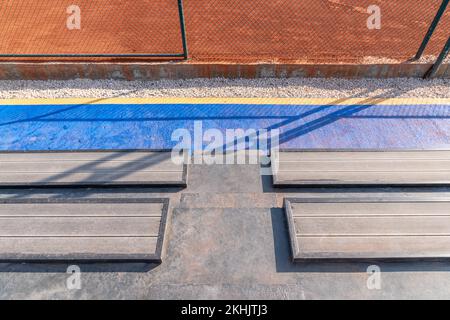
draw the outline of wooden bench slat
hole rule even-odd
[[[347,217],[355,215],[360,216],[369,216],[373,215],[390,216],[394,216],[435,215],[433,216],[442,215],[448,216],[450,213],[450,202],[417,202],[413,201],[409,202],[389,202],[390,211],[386,211],[384,202],[347,202],[340,202],[338,206],[335,202],[320,202],[320,197],[317,202],[308,203],[304,202],[300,203],[292,202],[291,205],[296,216],[336,216]]]
[[[128,236],[132,237],[145,236],[158,236],[161,218],[155,217],[66,217],[61,217],[56,216],[52,217],[40,217],[0,218],[1,237],[20,236],[74,236],[85,237],[94,236],[98,237],[107,236]]]
[[[59,172],[49,173],[2,173],[0,177],[1,184],[22,184],[22,182],[29,184],[40,184],[63,183],[69,184],[100,183],[105,184],[122,183],[124,184],[131,183],[162,182],[166,181],[171,182],[177,182],[181,177],[181,172],[127,172],[121,172],[111,171],[106,173],[101,172],[87,173],[67,173],[67,174]]]
[[[385,235],[445,235],[450,236],[450,216],[410,216],[406,217],[390,216],[357,217],[311,217],[307,218],[303,217],[294,217],[294,221],[297,233],[297,235],[311,235],[316,236],[323,235],[330,236],[349,235],[353,236],[358,235],[362,236]]]
[[[89,210],[86,210],[86,203],[32,203],[5,203],[0,203],[0,217],[11,216],[35,217],[42,216],[93,216],[97,217],[108,216],[117,216],[121,217],[126,216],[153,216],[160,217],[163,209],[163,203],[146,203],[144,211],[141,206],[130,205],[130,203],[89,203]]]
[[[365,171],[357,172],[323,172],[319,171],[315,172],[291,172],[287,173],[280,171],[277,176],[277,185],[351,185],[406,185],[411,184],[415,185],[450,184],[450,170],[447,174],[442,172],[369,172]]]
[[[309,150],[287,151],[280,150],[279,157],[280,161],[297,161],[301,160],[324,161],[329,161],[330,159],[344,161],[372,160],[375,158],[381,160],[406,160],[413,159],[429,161],[430,160],[445,160],[449,159],[450,150],[419,150],[411,151],[407,150],[385,151],[344,150],[332,151],[334,150]]]
[[[419,167],[422,172],[450,172],[450,159],[446,160],[418,160],[410,159],[406,161],[404,159],[400,160],[354,160],[338,161],[329,159],[329,161],[306,161],[284,162],[280,163],[282,170],[279,172],[324,172],[328,173],[337,172],[339,173],[360,171],[365,172],[415,172]]]
[[[51,161],[46,162],[42,161],[38,161],[20,162],[16,161],[0,162],[0,174],[7,173],[22,172],[45,172],[52,173],[64,171],[75,172],[127,172],[127,171],[132,172],[137,170],[141,171],[180,171],[180,166],[166,160],[166,161],[160,163],[153,161],[149,163],[142,161],[122,161],[118,162],[114,161],[102,162],[74,161]]]
[[[119,150],[113,151],[85,151],[81,150],[79,151],[35,151],[13,152],[0,152],[0,162],[5,161],[21,161],[25,162],[34,161],[112,161],[163,161],[171,159],[171,152],[139,151],[123,151]]]
[[[126,261],[138,259],[159,261],[153,252],[157,246],[158,238],[154,237],[125,237],[103,238],[81,237],[77,238],[71,237],[66,238],[60,237],[33,237],[31,238],[0,238],[0,260],[22,260],[27,261],[32,260],[42,260],[46,261],[51,260],[122,260]]]
[[[296,260],[320,259],[343,260],[347,259],[362,260],[366,260],[377,259],[381,260],[422,259],[431,259],[436,260],[450,258],[450,249],[449,251],[450,236],[428,237],[421,236],[413,237],[353,237],[349,238],[341,237],[303,238],[296,238],[299,245],[299,250],[302,254]],[[319,248],[316,243],[321,243]]]

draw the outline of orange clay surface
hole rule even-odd
[[[357,63],[402,62],[413,56],[425,34],[442,0],[184,0],[188,44],[190,61],[199,62],[286,62],[309,63]],[[177,0],[59,0],[2,0],[0,4],[0,54],[61,54],[74,53],[85,54],[182,53]],[[448,8],[425,55],[435,55],[441,50],[450,34],[450,8]],[[81,8],[81,30],[70,30],[66,27],[67,7],[75,3]],[[369,16],[366,9],[373,4],[380,6],[382,15],[381,30],[368,30],[366,22]]]

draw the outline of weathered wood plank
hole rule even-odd
[[[38,184],[67,183],[80,185],[85,183],[104,184],[123,183],[121,184],[135,183],[139,182],[143,184],[147,182],[153,183],[158,182],[160,183],[166,181],[171,183],[179,181],[181,177],[181,172],[175,172],[131,171],[127,172],[113,171],[104,172],[103,170],[98,172],[88,173],[73,172],[75,173],[54,172],[50,173],[32,172],[25,173],[9,172],[1,173],[0,179],[3,185],[8,184],[22,184],[22,182],[26,184]]]
[[[80,152],[0,152],[0,186],[4,187],[39,186],[94,186],[117,185],[151,185],[186,186],[187,169],[186,165],[174,163],[171,158],[171,152],[118,151],[111,152],[107,151],[91,152],[78,151]]]
[[[373,160],[375,155],[378,160],[408,160],[412,159],[421,160],[448,160],[449,156],[450,150],[421,150],[411,151],[407,150],[385,151],[372,151],[356,150],[352,151],[340,150],[336,151],[330,150],[299,150],[297,151],[283,151],[279,152],[280,160],[285,161],[311,160],[316,161],[320,160],[329,161],[330,159],[343,161],[352,160],[356,161],[361,160]]]
[[[339,151],[305,151],[294,152],[281,152],[272,157],[272,164],[275,186],[309,186],[334,185],[450,185],[450,151]]]
[[[298,237],[297,240],[301,254],[297,256],[296,261],[321,259],[340,260],[351,259],[360,260],[393,260],[412,259],[416,260],[429,259],[436,260],[450,258],[450,252],[449,248],[450,236],[440,236],[430,237],[419,236],[415,237],[320,237],[314,238],[302,237]],[[320,242],[320,246],[316,245]]]
[[[46,237],[50,236],[59,237],[69,236],[86,237],[104,237],[108,236],[115,237],[119,236],[126,237],[153,236],[157,237],[161,220],[157,217],[131,217],[127,216],[121,217],[86,217],[62,217],[58,216],[48,217],[24,217],[0,218],[0,228],[2,237],[30,236],[37,237]]]
[[[407,160],[403,159],[380,160],[374,161],[374,159],[368,160],[352,160],[339,161],[333,160],[326,161],[322,160],[318,161],[311,160],[305,161],[301,161],[283,162],[283,172],[327,172],[338,172],[342,173],[347,172],[399,172],[413,172],[419,168],[426,168],[426,172],[450,172],[450,159],[446,160],[417,160],[411,159]]]
[[[169,159],[162,162],[158,162],[154,160],[148,161],[116,161],[114,160],[105,162],[99,161],[83,161],[79,160],[73,161],[68,160],[56,161],[18,161],[6,161],[0,162],[0,172],[18,172],[22,173],[31,172],[40,172],[53,173],[62,171],[79,172],[83,172],[87,173],[94,172],[110,172],[114,169],[114,172],[133,172],[136,168],[140,171],[152,171],[156,172],[161,171],[170,171],[177,172],[180,170],[180,166],[175,164]]]
[[[389,185],[405,185],[412,184],[417,185],[446,184],[450,184],[450,171],[448,179],[445,172],[440,172],[370,172],[366,171],[352,172],[287,172],[279,171],[277,178],[277,185],[289,184],[302,185]]]
[[[289,229],[292,253],[294,261],[299,261],[319,259],[368,259],[431,259],[450,258],[450,199],[444,199],[434,200],[407,198],[377,201],[377,199],[342,199],[320,198],[314,199],[299,198],[295,199],[285,199],[285,208]]]
[[[297,233],[297,235],[306,236],[310,235],[316,237],[321,235],[330,236],[376,236],[385,235],[389,236],[400,235],[406,236],[435,235],[443,235],[450,236],[450,216],[433,216],[429,215],[423,216],[386,216],[331,217],[294,217],[294,221]]]
[[[80,237],[28,237],[6,238],[0,237],[0,261],[45,261],[54,260],[58,261],[63,260],[92,260],[96,261],[107,260],[122,260],[126,261],[139,260],[146,260],[158,262],[160,258],[156,256],[153,252],[157,246],[158,241],[158,237],[130,237],[94,238],[90,237],[86,238]]]
[[[0,218],[5,217],[15,217],[19,216],[26,217],[54,216],[63,217],[82,217],[86,216],[95,217],[101,217],[105,216],[110,217],[119,217],[123,216],[125,211],[127,216],[138,217],[160,217],[164,204],[162,203],[146,203],[143,211],[141,206],[130,205],[130,203],[97,203],[93,202],[89,204],[88,210],[86,210],[86,203],[66,203],[44,202],[38,203],[34,202],[26,203],[12,203],[8,202],[4,203],[0,203]]]
[[[161,258],[168,208],[168,199],[53,199],[2,200],[0,204],[0,260],[116,260],[142,260],[160,262]]]
[[[320,198],[319,201],[309,203],[305,202],[297,203],[292,201],[291,205],[296,215],[300,217],[307,216],[338,216],[342,217],[355,216],[369,216],[373,215],[390,216],[413,216],[417,215],[434,216],[438,216],[443,215],[448,216],[450,213],[450,202],[434,202],[430,201],[424,202],[417,202],[412,200],[411,202],[390,202],[389,205],[390,211],[386,212],[384,202],[341,202],[336,206],[336,201],[332,202],[320,202]]]
[[[15,161],[23,161],[25,162],[30,161],[30,154],[32,157],[32,161],[104,161],[102,162],[111,161],[161,161],[170,160],[171,156],[170,152],[137,151],[126,151],[117,150],[115,151],[36,151],[0,152],[0,162],[6,161],[10,161],[13,157]]]

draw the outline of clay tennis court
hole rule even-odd
[[[234,0],[184,0],[187,36],[190,62],[284,62],[317,63],[353,63],[402,62],[413,56],[442,0],[307,0],[298,1],[286,0],[254,0],[250,1]],[[176,0],[50,0],[46,1],[24,0],[3,0],[0,5],[0,31],[1,35],[0,54],[139,54],[182,53],[179,16]],[[425,54],[436,55],[444,45],[450,29],[450,12],[447,10]],[[382,11],[382,30],[368,30],[366,23],[368,16],[367,7],[378,4]],[[74,4],[81,8],[81,30],[70,30],[66,27],[67,7]]]

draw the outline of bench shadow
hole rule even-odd
[[[18,263],[4,263],[0,262],[0,273],[66,273],[69,266],[75,265],[79,267],[82,272],[92,273],[113,272],[144,273],[150,272],[160,266],[160,264],[154,263],[121,263],[83,262],[78,263],[76,262],[40,262]]]
[[[159,198],[159,194],[167,194],[168,198],[171,195],[177,194],[186,189],[182,187],[113,187],[91,188],[83,188],[79,187],[73,188],[27,188],[23,189],[15,188],[9,188],[1,189],[0,200],[32,199],[44,198],[47,199],[67,199],[67,200],[84,198],[95,197],[107,198],[108,194],[113,197],[123,196],[133,198],[131,195],[135,194],[140,196],[147,195],[151,198],[152,197]]]
[[[291,250],[289,240],[289,233],[284,211],[282,208],[271,208],[271,216],[274,244],[274,249],[276,268],[276,272],[281,273],[366,273],[369,266],[374,265],[379,266],[382,272],[450,272],[450,260],[446,261],[413,261],[397,262],[375,261],[359,261],[323,262],[317,261],[313,262],[295,263],[292,261]]]

